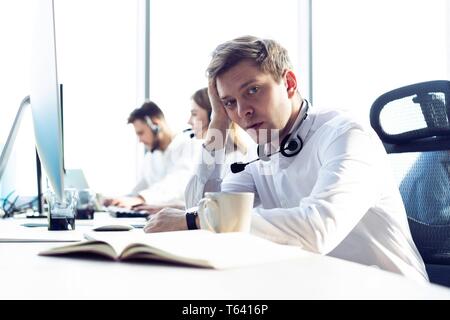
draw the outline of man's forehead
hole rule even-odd
[[[259,80],[267,75],[262,72],[259,68],[253,65],[246,65],[238,64],[225,72],[221,75],[217,77],[216,82],[219,96],[227,95],[229,91],[234,92],[232,91],[240,90],[250,84]]]
[[[144,121],[140,119],[136,119],[133,123],[134,127],[138,130],[138,129],[142,130],[146,125]]]
[[[133,123],[134,124],[141,125],[145,123],[146,122],[142,119],[138,118],[134,120]]]

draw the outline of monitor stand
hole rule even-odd
[[[37,214],[27,215],[27,218],[47,218],[47,216],[44,212],[43,200],[42,183],[42,168],[39,156],[37,150],[36,151],[36,161],[37,191]]]

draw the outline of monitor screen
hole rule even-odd
[[[36,144],[37,150],[49,182],[58,199],[62,202],[64,188],[63,155],[62,126],[59,91],[57,75],[56,47],[54,9],[54,5],[53,0],[42,0],[38,1],[32,1],[34,18],[32,26],[33,30],[31,63],[31,84],[30,97]]]

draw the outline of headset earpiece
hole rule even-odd
[[[160,126],[153,123],[150,117],[147,116],[146,118],[146,122],[149,128],[150,128],[154,135],[157,135],[160,131]]]
[[[299,144],[294,140],[292,140],[288,143],[287,150],[291,151],[295,151],[298,147]]]
[[[281,141],[280,146],[280,152],[283,156],[287,157],[291,157],[297,155],[302,150],[303,146],[303,142],[299,134],[297,134],[296,138],[290,140],[291,134],[289,134]]]

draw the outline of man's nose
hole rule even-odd
[[[254,110],[250,103],[243,102],[239,102],[237,108],[238,106],[238,116],[241,118],[247,118],[252,116],[254,112]]]

